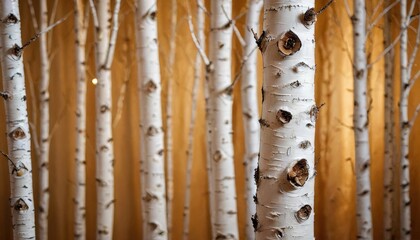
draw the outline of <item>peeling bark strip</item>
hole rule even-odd
[[[85,47],[89,16],[83,12],[89,10],[88,6],[83,6],[83,0],[74,0],[74,21],[76,61],[77,90],[76,101],[76,138],[75,161],[75,175],[76,187],[74,201],[74,238],[80,240],[86,239],[86,223],[85,219],[86,205],[85,195],[86,187],[86,158],[85,154],[86,144],[86,82]]]
[[[245,175],[246,179],[245,183],[246,189],[245,198],[247,206],[246,238],[250,240],[255,238],[254,230],[251,218],[255,212],[255,205],[253,198],[256,192],[256,186],[253,180],[254,170],[257,166],[259,149],[259,135],[260,131],[258,119],[259,119],[259,115],[257,95],[257,51],[254,50],[256,46],[253,33],[252,34],[251,29],[259,30],[259,19],[263,4],[263,0],[249,0],[245,31],[245,43],[242,60],[244,65],[242,69],[241,94],[245,143],[245,150],[243,162],[245,170]]]
[[[95,52],[96,74],[98,81],[95,91],[96,97],[96,103],[95,107],[96,113],[96,167],[97,189],[97,239],[112,239],[113,233],[114,211],[114,204],[110,204],[114,199],[114,151],[113,142],[108,140],[113,138],[112,131],[112,98],[111,67],[118,28],[118,16],[120,4],[120,0],[116,0],[112,18],[111,13],[110,0],[100,0],[96,1],[96,5],[93,4],[93,0],[89,0],[95,27]]]
[[[358,239],[372,239],[371,197],[370,174],[370,154],[369,143],[368,120],[367,93],[367,61],[365,49],[366,29],[366,21],[365,0],[354,0],[354,14],[351,18],[353,26],[354,52],[353,72],[354,76],[354,107],[353,122],[355,138],[355,154],[356,176],[356,209],[357,235]]]
[[[13,232],[14,239],[35,239],[35,224],[32,177],[31,148],[29,127],[27,115],[26,96],[24,73],[22,58],[14,56],[16,46],[22,46],[19,7],[19,2],[14,0],[3,0],[0,4],[0,19],[1,63],[3,86],[3,91],[7,93],[9,97],[4,101],[5,107],[5,118],[7,119],[6,132],[8,148],[10,188],[11,192],[9,201],[12,216]]]
[[[315,122],[313,106],[316,106],[314,96],[314,68],[305,66],[315,66],[314,24],[306,24],[301,20],[306,11],[314,7],[314,1],[300,0],[293,1],[287,0],[265,0],[264,5],[264,30],[266,42],[266,49],[262,52],[263,56],[264,82],[263,80],[264,97],[261,121],[261,145],[259,162],[255,177],[257,184],[257,213],[253,219],[257,240],[270,239],[314,239],[314,216],[313,212],[314,200],[314,157],[313,144],[315,136]]]
[[[226,90],[231,86],[231,70],[232,36],[233,31],[231,22],[232,4],[232,0],[215,0],[211,2],[211,14],[209,49],[209,59],[212,64],[214,70],[209,73],[210,98],[211,136],[211,155],[213,158],[212,165],[214,188],[214,212],[210,213],[214,216],[213,228],[215,235],[213,238],[220,239],[239,239],[238,226],[236,196],[235,177],[233,155],[234,157],[232,135],[232,95],[226,94]],[[235,212],[235,214],[229,214],[229,212]]]
[[[157,36],[156,0],[138,0],[136,12],[136,32],[138,64],[139,107],[140,111],[141,155],[142,160],[141,163],[143,171],[141,172],[142,186],[142,208],[144,216],[143,227],[144,234],[143,239],[168,239],[167,224],[167,218],[165,192],[165,183],[164,160],[162,149],[164,149],[164,137],[162,129],[161,96],[161,82]],[[148,89],[140,87],[149,85]]]

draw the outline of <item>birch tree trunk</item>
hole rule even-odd
[[[247,208],[246,235],[247,239],[254,239],[255,235],[251,220],[252,216],[255,212],[255,205],[253,197],[256,193],[256,187],[253,176],[258,163],[259,143],[260,130],[258,121],[259,113],[257,99],[257,82],[258,82],[256,69],[257,67],[257,54],[255,40],[251,30],[252,29],[257,32],[259,28],[259,20],[260,14],[263,4],[263,0],[249,0],[245,31],[245,43],[243,55],[243,63],[241,89],[242,108],[245,142],[245,150],[243,163],[245,167],[246,185],[246,190],[245,197]]]
[[[49,90],[50,68],[50,63],[48,55],[47,42],[47,34],[43,34],[39,37],[40,45],[40,51],[41,71],[39,93],[39,98],[40,104],[39,108],[40,112],[40,134],[38,163],[39,171],[39,214],[38,218],[39,228],[39,239],[44,240],[48,239],[48,225],[49,203],[49,150],[50,146],[49,131]],[[47,0],[40,0],[40,32],[44,31],[48,26],[48,17]]]
[[[354,14],[352,17],[354,45],[354,58],[353,63],[354,85],[354,108],[353,121],[355,137],[355,146],[356,156],[355,160],[356,170],[356,207],[357,239],[372,239],[371,199],[370,172],[370,157],[368,123],[367,88],[367,63],[365,46],[366,34],[366,19],[365,0],[354,0]]]
[[[183,239],[186,240],[190,239],[189,234],[190,216],[191,186],[191,177],[193,162],[193,148],[194,132],[196,116],[197,100],[198,89],[200,81],[202,74],[202,62],[200,54],[197,51],[194,68],[194,73],[193,88],[191,94],[191,102],[192,106],[191,108],[190,123],[188,139],[187,156],[186,188],[185,194],[183,214],[184,218],[183,227]],[[199,43],[203,46],[205,41],[204,28],[205,19],[204,16],[204,11],[202,7],[203,2],[201,0],[197,0],[197,17],[196,21],[197,27],[197,39]]]
[[[96,104],[95,108],[96,112],[96,175],[97,197],[97,239],[112,239],[113,233],[114,207],[115,200],[114,197],[114,155],[112,125],[112,98],[111,65],[115,47],[116,37],[118,30],[118,14],[120,5],[120,1],[116,0],[112,18],[111,15],[110,0],[97,0],[96,9],[91,0],[92,14],[94,19],[95,29],[95,52],[96,74],[98,81],[95,91]]]
[[[156,11],[157,5],[155,0],[137,0],[136,22],[138,65],[138,88],[140,99],[140,128],[141,140],[143,141],[142,158],[144,158],[144,186],[142,199],[143,203],[143,211],[145,211],[145,221],[143,225],[144,239],[167,239],[167,219],[165,195],[164,148],[164,137],[162,129],[161,96],[161,84],[157,32]]]
[[[394,100],[393,96],[394,82],[394,52],[393,48],[385,55],[384,63],[385,77],[385,96],[384,114],[385,125],[384,161],[384,239],[389,240],[394,239],[392,228],[393,214],[393,205],[394,201],[393,197],[394,191],[393,183],[394,175],[393,176],[395,154],[394,127]],[[391,23],[392,19],[390,14],[385,14],[383,34],[384,38],[384,49],[385,49],[392,44]],[[384,6],[386,7],[390,5],[390,0],[386,0]]]
[[[408,36],[407,29],[408,25],[407,14],[407,0],[400,0],[400,35],[401,33],[400,42],[400,77],[401,81],[400,104],[400,162],[400,197],[401,195],[400,202],[400,238],[403,240],[407,240],[411,239],[411,229],[410,222],[411,224],[410,209],[410,198],[409,194],[410,188],[409,161],[408,157],[409,151],[409,144],[410,126],[408,116],[408,103],[409,87],[408,54],[407,46]]]
[[[75,176],[76,188],[74,202],[74,238],[77,239],[82,240],[86,239],[86,225],[85,216],[86,204],[85,200],[86,170],[86,91],[86,64],[85,49],[87,29],[87,19],[89,18],[87,15],[83,16],[83,9],[89,9],[83,6],[83,0],[74,0],[74,23],[75,37],[76,59],[77,92],[76,99],[76,138],[75,161]]]
[[[174,63],[176,51],[176,37],[177,15],[177,0],[171,0],[171,7],[170,40],[169,47],[168,62],[169,76],[167,86],[166,118],[166,149],[167,177],[167,214],[168,234],[168,238],[171,239],[172,227],[172,208],[174,195],[173,184],[174,178],[173,159],[173,155],[172,151],[173,147],[172,130],[172,101],[173,95],[174,67]]]
[[[316,15],[314,9],[314,1],[300,0],[295,1],[285,0],[264,0],[264,30],[257,42],[262,52],[264,73],[262,94],[263,99],[261,123],[260,152],[258,167],[255,172],[255,180],[257,184],[256,213],[253,217],[253,224],[256,234],[256,239],[314,239],[314,182],[315,171],[314,167],[315,125],[318,109],[315,103],[314,94],[315,51],[314,26]]]
[[[19,10],[19,1],[15,0],[3,0],[0,4],[1,23],[0,21],[1,47],[2,58],[1,61],[3,84],[3,90],[0,94],[3,98],[5,102],[6,134],[9,153],[9,163],[10,185],[11,193],[9,201],[12,216],[13,232],[14,239],[35,239],[35,223],[33,193],[30,132],[29,130],[24,73],[22,58],[21,26],[21,22]]]

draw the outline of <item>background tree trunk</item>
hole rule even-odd
[[[384,239],[389,240],[394,239],[392,223],[393,221],[393,205],[394,201],[393,197],[394,191],[394,177],[393,172],[395,161],[395,144],[394,125],[395,127],[394,118],[394,97],[393,99],[394,91],[394,49],[392,48],[385,56],[384,62],[385,80],[385,95],[384,93],[385,101],[384,110],[385,114],[384,119],[385,123],[384,136],[385,134],[384,153]],[[384,38],[384,49],[385,49],[392,44],[392,36],[391,27],[392,19],[390,14],[385,14],[383,34]],[[391,1],[389,0],[385,0],[385,7],[389,6]]]
[[[246,190],[245,199],[247,204],[246,225],[246,235],[247,239],[254,239],[255,235],[251,220],[252,216],[255,212],[255,204],[253,197],[256,193],[256,187],[253,176],[258,163],[259,143],[259,136],[260,130],[258,121],[259,113],[257,98],[257,54],[255,40],[251,29],[257,33],[259,29],[259,22],[260,14],[263,4],[263,0],[248,0],[248,10],[246,19],[245,34],[245,44],[243,54],[243,62],[241,88],[242,109],[245,140],[244,167],[245,165]]]
[[[232,127],[232,91],[230,87],[231,83],[231,65],[232,43],[232,26],[231,22],[232,4],[231,0],[216,0],[211,2],[211,27],[209,46],[209,59],[214,66],[209,76],[210,95],[211,139],[211,149],[212,169],[214,188],[214,216],[213,230],[216,235],[212,238],[219,239],[238,239],[238,228],[235,179],[233,156]]]
[[[38,163],[39,171],[39,210],[38,214],[39,234],[39,239],[44,240],[48,239],[48,225],[49,203],[49,159],[50,137],[49,126],[50,128],[49,119],[49,91],[50,69],[50,64],[47,46],[47,34],[45,33],[39,37],[40,45],[41,76],[40,78],[39,95],[40,107],[39,105],[40,115],[40,134]],[[40,0],[40,31],[43,32],[48,26],[48,17],[47,0]]]
[[[0,21],[1,47],[2,59],[1,63],[3,83],[3,90],[0,94],[3,98],[5,102],[6,134],[9,155],[4,155],[9,161],[9,169],[10,187],[11,191],[9,201],[12,217],[13,235],[14,239],[35,239],[35,224],[32,173],[30,134],[26,101],[26,94],[24,72],[22,59],[21,24],[21,19],[19,11],[19,1],[9,0],[3,0],[0,4],[1,23]]]
[[[353,120],[355,139],[355,146],[356,156],[355,160],[356,170],[356,209],[357,235],[358,239],[372,239],[371,199],[370,172],[370,151],[369,147],[368,118],[367,93],[367,64],[365,44],[366,38],[366,17],[365,0],[354,0],[354,14],[351,19],[353,24],[354,54],[353,66],[354,82],[354,109]]]
[[[253,218],[253,223],[256,233],[256,239],[314,239],[314,177],[315,171],[314,167],[315,125],[318,109],[315,104],[314,91],[315,56],[314,23],[316,19],[313,8],[315,2],[301,0],[292,2],[287,0],[265,0],[264,5],[264,30],[258,41],[263,58],[264,79],[262,93],[263,104],[262,108],[260,153],[258,167],[255,172],[255,180],[257,184],[257,211]]]
[[[90,0],[95,28],[95,52],[96,74],[98,82],[95,89],[96,99],[96,175],[97,197],[97,239],[112,239],[113,234],[114,212],[114,205],[115,201],[114,196],[114,154],[112,124],[112,98],[111,65],[115,46],[116,36],[118,28],[118,16],[120,1],[116,0],[112,18],[111,16],[110,0],[97,0],[96,8]]]
[[[197,98],[200,80],[202,76],[202,70],[203,66],[200,54],[197,52],[195,60],[194,71],[193,88],[191,92],[191,108],[190,123],[188,139],[187,156],[186,183],[186,189],[185,194],[183,214],[184,218],[183,235],[183,239],[186,240],[190,239],[189,233],[190,217],[191,185],[191,178],[193,162],[193,152],[194,132],[196,119],[197,103]],[[204,25],[205,21],[205,17],[203,7],[202,9],[203,4],[201,0],[197,0],[197,17],[196,21],[197,27],[197,39],[199,43],[203,46],[205,42]]]
[[[77,88],[76,103],[76,109],[75,113],[76,117],[76,138],[75,161],[75,177],[76,187],[74,201],[74,238],[77,239],[82,240],[86,239],[86,222],[85,218],[86,210],[85,193],[86,189],[86,66],[85,47],[89,16],[87,14],[83,15],[85,11],[89,9],[88,6],[84,6],[83,0],[74,0],[74,25],[75,35],[76,69],[77,78],[76,84]]]
[[[144,141],[142,149],[142,156],[144,163],[144,182],[142,191],[143,211],[145,211],[145,222],[143,223],[144,239],[168,239],[167,224],[167,218],[165,194],[164,151],[164,137],[162,129],[161,96],[161,82],[159,58],[157,35],[156,9],[157,5],[155,0],[137,0],[136,22],[138,65],[138,88],[140,99],[140,128],[141,140]]]

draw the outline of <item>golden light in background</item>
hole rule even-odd
[[[98,81],[97,78],[93,78],[92,80],[92,84],[95,85],[96,85]]]

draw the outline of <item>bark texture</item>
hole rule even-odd
[[[1,44],[1,62],[3,85],[1,95],[4,99],[6,124],[6,135],[8,148],[9,168],[10,187],[11,193],[9,200],[12,218],[13,235],[14,239],[35,239],[35,221],[32,176],[31,149],[30,134],[27,111],[25,82],[22,58],[21,25],[19,9],[19,1],[15,0],[5,0],[0,2],[0,8],[1,20],[0,24]]]
[[[40,115],[40,134],[38,163],[39,173],[39,210],[38,214],[39,234],[39,239],[44,240],[48,239],[48,225],[49,203],[49,159],[50,137],[49,126],[50,128],[49,119],[49,91],[50,69],[50,64],[47,46],[47,34],[45,33],[39,37],[40,45],[40,53],[41,71],[39,91],[39,99],[40,103],[39,107]],[[47,0],[40,0],[40,32],[44,31],[48,26],[48,17]]]
[[[167,224],[167,217],[165,195],[164,150],[164,137],[162,127],[161,98],[161,82],[157,33],[157,14],[156,9],[157,5],[155,0],[137,0],[136,24],[138,64],[138,88],[140,99],[140,131],[142,143],[143,172],[143,177],[144,181],[143,185],[142,196],[143,209],[145,217],[143,224],[144,239],[168,239]]]
[[[167,212],[168,234],[168,238],[171,239],[172,227],[172,218],[173,213],[172,208],[174,196],[173,186],[174,182],[173,152],[172,124],[172,106],[174,73],[174,69],[173,69],[176,52],[176,43],[177,35],[176,37],[177,19],[177,0],[171,0],[171,9],[170,38],[171,40],[169,46],[168,62],[169,76],[167,84],[166,119],[166,147],[167,187]]]
[[[96,114],[96,175],[97,197],[97,239],[112,239],[113,233],[114,211],[114,154],[112,124],[112,95],[111,66],[115,45],[118,24],[119,0],[115,0],[115,7],[111,18],[111,13],[110,0],[98,0],[95,7],[91,0],[91,4],[95,27],[95,52],[96,74],[98,82],[95,90],[96,104],[95,108]]]
[[[261,239],[314,239],[314,197],[315,171],[314,167],[315,125],[318,112],[314,97],[315,50],[314,27],[315,18],[306,19],[307,11],[313,11],[314,1],[264,0],[264,30],[257,42],[262,53],[263,59],[263,84],[262,95],[263,103],[261,120],[260,153],[258,165],[254,175],[257,186],[256,205],[256,213],[252,218],[257,240]]]
[[[86,134],[86,64],[85,49],[87,29],[87,20],[89,16],[83,15],[84,9],[88,9],[88,7],[84,5],[83,0],[74,0],[74,21],[75,41],[76,63],[76,86],[77,90],[76,99],[76,109],[75,113],[76,119],[76,138],[75,161],[75,177],[76,187],[74,201],[74,238],[80,240],[86,239],[86,222],[85,218],[86,210]]]
[[[246,235],[247,239],[254,239],[255,237],[254,231],[251,220],[252,216],[255,212],[255,204],[253,198],[256,193],[256,186],[253,178],[254,172],[257,167],[259,148],[260,127],[258,122],[259,114],[257,98],[257,51],[255,51],[257,47],[252,30],[258,33],[260,13],[263,5],[263,0],[248,0],[248,10],[246,19],[245,34],[245,44],[243,54],[243,63],[241,87],[241,92],[242,108],[245,142],[245,150],[243,163],[245,168],[245,175],[246,179],[245,183],[246,187],[246,191],[245,198],[247,206],[246,223]]]
[[[353,74],[354,74],[354,109],[353,120],[355,139],[355,143],[356,189],[356,208],[357,236],[358,239],[372,239],[371,197],[370,174],[370,157],[368,124],[367,85],[367,62],[365,45],[366,35],[366,15],[365,0],[354,0],[354,15],[352,16],[354,47]]]
[[[384,157],[384,239],[389,240],[394,239],[392,226],[393,216],[393,205],[394,201],[393,197],[394,191],[394,176],[393,172],[395,163],[395,146],[394,125],[395,127],[394,118],[394,100],[393,96],[394,84],[394,52],[393,48],[385,55],[384,63],[385,79],[385,102],[384,108],[385,130]],[[385,49],[392,44],[392,40],[391,27],[392,19],[390,14],[386,14],[384,21],[384,49]],[[389,5],[391,1],[387,0],[385,2],[385,7]]]
[[[233,154],[234,156],[232,137],[233,132],[232,127],[232,105],[231,74],[232,34],[232,24],[231,20],[232,8],[232,4],[231,0],[216,0],[211,2],[211,14],[209,49],[209,59],[213,65],[213,69],[209,73],[209,91],[211,131],[211,141],[210,158],[212,162],[212,171],[214,187],[214,218],[213,227],[214,234],[213,239],[238,239],[238,227],[236,197],[235,176],[234,169]]]
[[[189,234],[190,216],[191,186],[191,178],[193,162],[193,151],[194,131],[196,119],[197,103],[197,97],[200,80],[202,76],[202,70],[203,66],[200,54],[198,52],[195,59],[194,72],[193,88],[191,92],[191,108],[190,123],[188,139],[187,156],[186,184],[186,189],[185,194],[183,214],[184,218],[183,227],[183,239],[187,240],[190,238]],[[197,0],[197,17],[196,21],[197,27],[197,39],[199,43],[200,43],[202,47],[205,40],[204,28],[205,18],[201,0]]]

